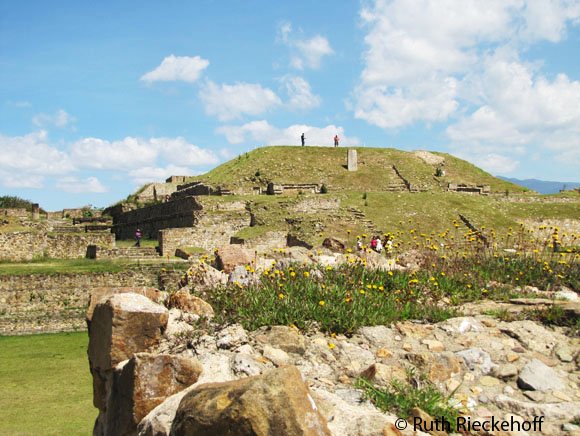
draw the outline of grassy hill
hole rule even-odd
[[[191,181],[201,181],[216,186],[221,186],[239,194],[251,194],[253,187],[260,186],[264,188],[268,182],[283,184],[308,183],[325,184],[328,190],[327,194],[295,193],[291,195],[244,195],[200,197],[200,201],[213,210],[212,203],[244,200],[254,219],[255,225],[240,230],[236,236],[248,240],[259,238],[271,231],[289,232],[317,245],[327,236],[339,236],[352,242],[355,235],[363,234],[395,233],[398,239],[413,243],[419,234],[434,235],[453,230],[460,214],[467,217],[478,228],[493,229],[506,235],[522,221],[537,223],[547,220],[570,220],[577,227],[580,214],[580,195],[574,193],[545,196],[533,192],[524,187],[496,178],[470,163],[445,153],[431,152],[407,152],[394,149],[356,148],[358,155],[358,171],[348,171],[346,164],[347,148],[273,146],[255,149],[217,167],[208,173],[191,178]],[[449,183],[459,183],[490,186],[492,195],[486,196],[446,191]],[[397,168],[400,174],[421,192],[388,189],[403,183],[392,167]],[[317,208],[315,203],[335,200],[340,207],[332,209]],[[438,167],[445,173],[437,178]],[[462,224],[457,232],[466,231]]]
[[[230,189],[243,188],[250,189],[254,186],[266,184],[271,181],[277,183],[314,183],[325,184],[331,192],[347,191],[366,192],[384,192],[389,186],[401,182],[391,167],[395,165],[401,174],[413,185],[425,190],[443,191],[449,183],[460,183],[490,185],[493,192],[525,192],[526,188],[498,179],[469,163],[446,153],[431,153],[432,156],[444,159],[443,164],[428,163],[415,153],[387,148],[371,148],[357,147],[358,159],[358,172],[349,172],[346,167],[347,148],[279,146],[259,148],[223,164],[205,174],[191,179],[226,187]],[[436,170],[440,165],[446,174],[442,177],[435,177]]]

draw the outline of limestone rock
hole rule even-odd
[[[212,383],[199,386],[184,396],[176,413],[171,432],[176,436],[198,434],[206,434],[239,436],[251,434],[259,436],[291,434],[296,435],[330,435],[325,419],[319,412],[298,370],[294,366],[276,369],[262,375],[224,383]]]
[[[253,259],[253,253],[237,244],[224,246],[219,248],[216,253],[215,264],[217,269],[226,273],[229,274],[238,266],[243,266],[250,265]]]
[[[116,372],[107,406],[107,414],[103,434],[133,434],[140,421],[153,409],[168,397],[195,383],[202,371],[202,367],[197,360],[192,358],[168,355],[155,355],[147,353],[138,353]]]
[[[91,368],[109,370],[122,361],[130,358],[135,353],[145,351],[150,347],[158,344],[162,333],[167,325],[168,317],[167,309],[153,302],[142,295],[132,293],[114,294],[105,302],[97,304],[94,311],[89,332],[90,336],[88,353]]]
[[[118,293],[99,303],[95,307],[89,326],[89,344],[88,348],[89,366],[93,379],[93,405],[103,412],[106,408],[106,399],[109,395],[113,369],[118,363],[131,357],[135,353],[144,351],[158,344],[165,329],[168,321],[168,313],[167,309],[151,301],[143,295],[131,293]],[[98,422],[103,423],[101,418]]]
[[[371,326],[369,327],[363,327],[358,330],[358,333],[368,340],[372,344],[377,347],[381,347],[388,348],[393,345],[395,333],[392,329],[385,326]]]
[[[526,320],[524,321],[517,321],[509,323],[503,323],[499,326],[501,331],[516,339],[525,347],[530,350],[546,354],[549,354],[557,343],[563,343],[567,339],[562,335],[557,334],[549,331],[540,325],[532,321]]]
[[[103,302],[111,296],[116,294],[125,293],[130,293],[139,294],[144,296],[157,303],[160,303],[162,299],[163,293],[156,288],[148,287],[94,287],[91,291],[86,317],[89,324],[92,319],[93,313],[95,308],[98,303]]]
[[[182,286],[187,286],[191,288],[194,288],[199,291],[210,290],[217,287],[225,285],[227,283],[228,277],[224,272],[220,271],[205,263],[201,262],[202,263],[197,263],[191,266],[185,275],[185,279],[182,282]]]
[[[541,391],[552,390],[565,390],[566,386],[557,373],[538,359],[533,359],[525,365],[521,371],[517,381],[518,385],[521,389]]]
[[[247,270],[245,266],[236,266],[230,274],[228,278],[228,283],[238,283],[239,285],[246,286],[257,283],[259,279],[256,274],[251,272]]]
[[[396,269],[396,263],[392,259],[388,259],[382,255],[372,250],[368,250],[361,253],[360,254],[361,259],[366,263],[366,268],[372,270],[391,271]]]
[[[469,370],[482,375],[485,375],[491,372],[496,365],[492,362],[490,355],[486,352],[478,348],[471,348],[455,353],[458,357],[462,358],[465,364]]]
[[[578,294],[574,291],[562,285],[561,289],[554,294],[554,298],[561,300],[574,301],[580,301]]]
[[[236,324],[226,328],[219,332],[217,342],[216,344],[218,348],[225,349],[229,349],[237,347],[248,342],[248,337],[246,332],[241,325]]]
[[[572,362],[574,358],[574,352],[571,348],[565,344],[560,345],[555,348],[555,353],[559,360],[563,362]]]
[[[346,243],[347,242],[342,239],[334,237],[327,237],[329,238],[325,238],[322,244],[325,247],[333,251],[342,252],[346,249]]]
[[[547,422],[549,420],[564,419],[567,421],[572,421],[576,419],[580,419],[580,402],[546,403],[535,403],[522,401],[503,395],[499,395],[492,401],[503,410],[507,410],[525,417],[544,416]]]
[[[273,347],[278,348],[288,353],[304,354],[306,349],[305,338],[297,329],[285,326],[272,326],[271,328],[256,336],[257,341],[263,344],[268,344]]]
[[[272,362],[277,366],[282,366],[291,364],[291,359],[289,355],[284,351],[278,348],[275,348],[267,344],[264,346],[263,355],[264,357]]]
[[[313,388],[312,394],[321,412],[328,419],[328,427],[333,435],[348,436],[370,436],[397,435],[397,433],[383,433],[384,429],[394,423],[397,418],[382,413],[368,402],[359,403],[346,401],[343,397],[319,388]]]
[[[232,367],[233,371],[237,374],[242,374],[248,376],[256,376],[264,372],[265,369],[267,368],[264,363],[257,360],[257,358],[250,354],[240,352],[235,354],[233,358]]]
[[[518,375],[518,370],[516,366],[512,364],[506,364],[494,368],[493,372],[492,370],[494,376],[500,379],[505,380],[509,379]]]
[[[211,305],[200,298],[190,294],[187,288],[183,288],[178,291],[170,295],[168,301],[168,308],[177,308],[184,312],[210,318],[214,317],[214,312]]]
[[[449,333],[457,333],[462,334],[468,332],[481,332],[485,331],[483,324],[474,317],[458,317],[456,318],[452,318],[437,324],[438,327],[445,331]]]
[[[164,401],[152,410],[142,419],[137,428],[137,434],[140,436],[169,436],[171,428],[178,406],[182,399],[189,391],[195,389],[195,384],[169,397]]]

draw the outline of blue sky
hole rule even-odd
[[[48,210],[86,205],[107,206],[128,195],[143,183],[177,175],[201,173],[239,154],[264,144],[298,144],[300,132],[306,132],[307,144],[330,145],[337,132],[343,146],[351,145],[444,151],[462,157],[496,175],[564,181],[580,181],[580,0],[419,0],[311,1],[274,2],[262,0],[226,1],[16,1],[0,0],[0,193],[32,199]]]

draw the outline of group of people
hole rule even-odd
[[[384,249],[387,254],[391,254],[393,250],[393,242],[391,234],[385,234],[383,240],[378,236],[372,236],[369,246],[372,250],[380,254]],[[359,251],[363,249],[363,244],[360,238],[357,241],[357,248]]]
[[[334,147],[338,147],[340,139],[338,135],[336,134],[333,139],[334,141]],[[300,138],[301,140],[301,145],[304,146],[305,146],[305,142],[306,136],[305,138],[305,133],[302,133]]]

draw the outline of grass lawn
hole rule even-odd
[[[175,262],[169,261],[165,258],[159,258],[139,260],[125,259],[101,259],[97,260],[89,259],[44,259],[27,262],[14,262],[6,261],[0,262],[0,275],[18,275],[41,274],[61,274],[68,273],[75,274],[108,272],[113,273],[124,271],[128,269],[146,265],[152,265],[165,266],[172,269],[186,269],[188,265],[181,262]]]
[[[0,337],[0,435],[88,435],[92,433],[92,427],[98,411],[92,406],[92,384],[90,376],[86,351],[88,343],[88,336],[86,332],[26,336]]]

